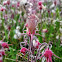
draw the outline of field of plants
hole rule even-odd
[[[62,0],[0,0],[0,62],[62,62]]]

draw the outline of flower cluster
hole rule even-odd
[[[54,56],[60,59],[58,56],[62,57],[61,56],[62,54],[60,53],[59,54],[60,55],[56,56],[55,54],[58,54],[58,52],[61,52],[62,52],[61,49],[62,51],[61,46],[62,48],[62,8],[61,10],[62,6],[61,0],[0,0],[0,40],[4,39],[2,40],[4,41],[0,41],[0,62],[4,62],[2,60],[3,57],[5,62],[6,61],[8,60],[9,61],[11,60],[12,62],[14,61],[19,62],[24,60],[24,62],[26,62],[26,59],[29,62],[29,61],[32,62],[36,62],[40,60],[41,61],[42,59],[42,62],[53,62],[53,60],[57,61],[56,60],[54,57],[52,58],[53,55]],[[6,53],[8,54],[5,54],[5,52],[6,48],[10,50],[10,51]],[[3,55],[6,55],[4,58]],[[11,45],[13,46],[8,46]],[[57,52],[54,51],[59,51]],[[21,57],[23,58],[18,58]],[[43,59],[44,57],[44,61]],[[9,43],[11,44],[8,44]]]
[[[0,41],[0,62],[3,62],[3,59],[2,61],[4,54],[5,56],[5,48],[8,48],[9,50],[9,46],[6,42]]]

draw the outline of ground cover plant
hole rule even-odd
[[[62,0],[0,0],[0,62],[62,62]]]

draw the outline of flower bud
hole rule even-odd
[[[24,56],[27,50],[24,46],[20,51],[22,54],[23,52]]]

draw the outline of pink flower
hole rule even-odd
[[[41,6],[42,4],[41,0],[40,2],[39,0],[38,5]]]
[[[25,54],[27,50],[28,49],[24,47],[19,51],[22,53],[25,55]]]
[[[42,9],[42,5],[43,5],[41,1],[38,2],[39,7],[40,11]]]
[[[10,31],[11,30],[11,26],[8,26],[8,30]]]
[[[10,0],[6,1],[2,4],[4,5],[8,5],[7,4],[9,5],[10,4]]]
[[[40,6],[39,8],[41,11],[42,7],[42,6]]]
[[[1,11],[5,11],[6,9],[2,7],[1,6]]]
[[[1,59],[0,62],[3,62]]]
[[[38,41],[33,40],[33,46],[38,49],[39,48],[40,42]]]
[[[29,17],[28,15],[28,19],[26,23],[27,33],[29,34],[33,34],[34,36],[35,32],[35,31],[37,23],[37,17],[33,14],[32,13]]]
[[[10,4],[10,0],[8,0],[7,2],[8,6]]]
[[[17,2],[17,7],[19,7],[20,6],[20,2]]]
[[[54,3],[56,6],[57,2],[57,1],[55,0]]]
[[[5,51],[2,51],[2,55],[5,55]]]
[[[47,29],[43,29],[43,30],[41,31],[45,33],[49,31]]]
[[[3,55],[5,55],[5,51],[0,50],[0,53]]]
[[[49,48],[47,48],[44,53],[40,58],[44,56],[46,57],[46,61],[48,62],[52,62],[52,55],[53,55],[58,58],[60,59],[62,58],[60,58],[54,54],[53,53]]]
[[[48,13],[50,13],[50,10],[48,10]]]
[[[7,48],[9,48],[8,44],[5,42],[3,42],[2,45],[2,47]]]
[[[15,7],[14,3],[12,6],[13,7]]]
[[[31,41],[33,39],[33,35],[35,35],[35,31],[38,20],[39,19],[35,16],[37,15],[32,14],[29,16],[28,17],[26,24],[27,25],[25,25],[27,30],[26,31],[29,36],[31,36]]]
[[[7,3],[7,1],[2,4],[4,5],[8,4]]]

